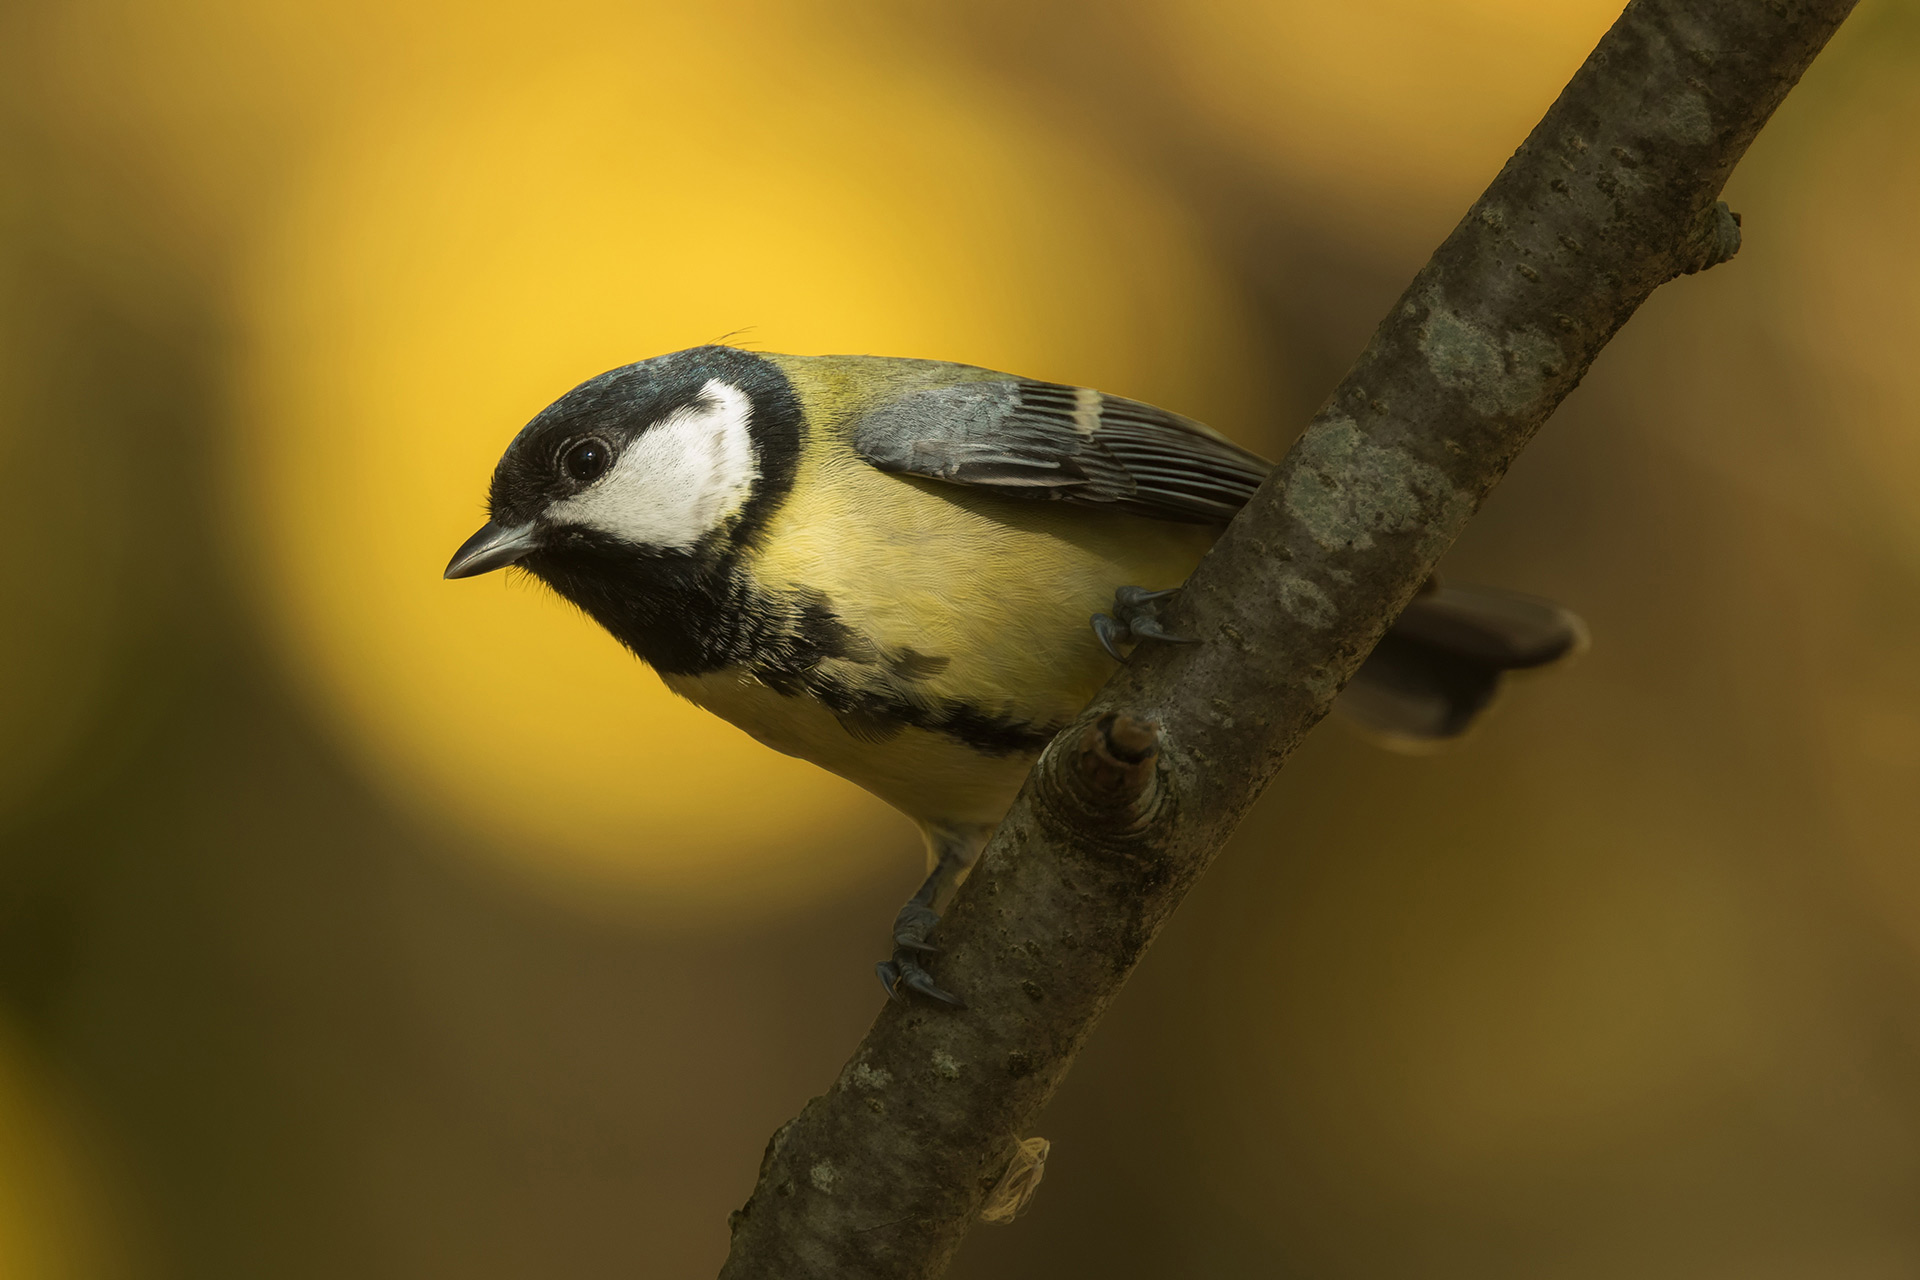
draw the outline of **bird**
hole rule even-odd
[[[932,977],[933,928],[1050,739],[1073,720],[1136,644],[1186,642],[1160,624],[1160,609],[1270,472],[1272,463],[1199,422],[1131,399],[952,362],[866,355],[787,356],[713,344],[648,358],[590,378],[542,410],[511,439],[490,480],[487,522],[454,553],[443,575],[452,580],[517,566],[572,602],[660,675],[666,686],[777,751],[808,760],[866,789],[916,822],[928,847],[927,877],[894,919],[891,955],[876,967],[889,996],[964,1004]],[[1585,624],[1565,607],[1528,596],[1433,583],[1416,597],[1338,699],[1337,707],[1377,738],[1409,748],[1462,735],[1512,670],[1554,663],[1585,644]]]

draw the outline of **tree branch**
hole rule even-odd
[[[1168,624],[1205,644],[1144,646],[1046,752],[940,930],[941,980],[967,995],[965,1011],[890,1004],[832,1087],[772,1138],[754,1196],[736,1215],[724,1280],[933,1277],[944,1269],[1090,1030],[1161,925],[1531,437],[1580,380],[1607,341],[1659,284],[1729,258],[1739,245],[1738,221],[1716,197],[1754,136],[1851,9],[1854,0],[1634,0],[1508,164],[1413,281],[1327,404],[1193,576]]]

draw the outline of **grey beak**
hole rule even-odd
[[[487,573],[513,564],[539,546],[538,531],[533,523],[509,528],[490,521],[464,543],[453,556],[444,573],[445,579],[459,579]]]

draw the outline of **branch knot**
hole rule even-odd
[[[1716,201],[1712,207],[1704,210],[1698,216],[1679,254],[1677,275],[1691,274],[1706,270],[1729,260],[1738,253],[1742,242],[1741,217],[1723,201]]]
[[[1071,732],[1061,735],[1049,749],[1040,771],[1046,799],[1043,809],[1078,834],[1125,842],[1151,827],[1163,807],[1165,795],[1159,779],[1160,727],[1157,722],[1109,712]]]

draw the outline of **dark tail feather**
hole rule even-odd
[[[1585,623],[1570,611],[1549,601],[1476,587],[1434,586],[1415,598],[1340,696],[1335,708],[1389,746],[1417,750],[1461,736],[1493,700],[1507,671],[1544,666],[1583,649],[1587,638]]]

